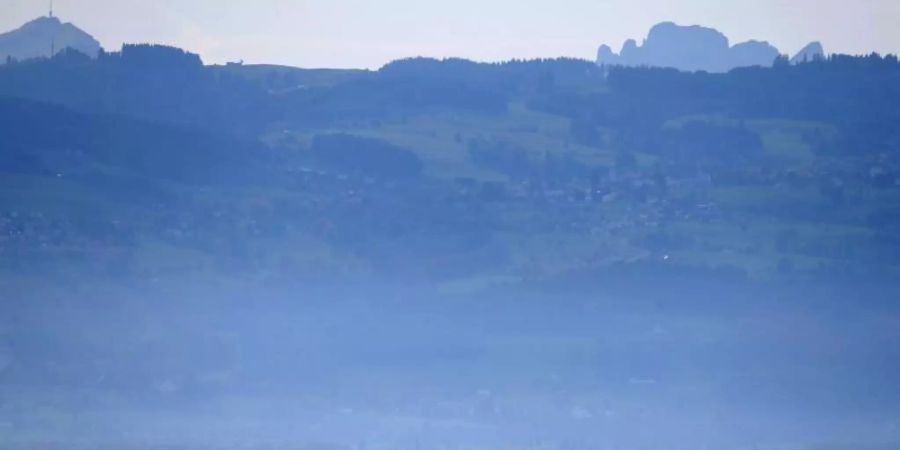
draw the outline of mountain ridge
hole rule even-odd
[[[652,27],[640,46],[634,38],[627,40],[619,53],[615,53],[609,45],[604,44],[598,50],[596,63],[602,65],[667,67],[687,71],[703,71],[715,73],[723,73],[739,67],[749,67],[756,66],[769,67],[782,55],[781,51],[767,41],[753,40],[732,44],[725,34],[714,28],[697,25],[684,26],[671,22],[662,22]],[[805,60],[815,59],[814,55],[824,56],[824,51],[820,43],[815,42],[806,46],[792,61],[796,63]]]
[[[0,34],[0,64],[17,60],[22,60],[40,57],[49,57],[67,48],[71,48],[95,58],[102,49],[101,45],[93,36],[71,23],[62,21],[54,16],[43,16],[29,22],[16,29]]]

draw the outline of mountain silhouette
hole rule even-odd
[[[656,25],[652,28],[641,46],[634,40],[627,40],[619,54],[615,54],[608,45],[602,45],[598,51],[597,63],[604,65],[641,66],[670,67],[685,71],[726,72],[737,67],[760,66],[771,66],[780,53],[778,49],[765,41],[749,41],[731,46],[728,38],[716,29],[699,26],[681,26],[671,22],[665,22]]]
[[[825,52],[821,43],[817,42],[812,42],[799,51],[791,60],[791,63],[796,64],[815,61],[825,58]]]
[[[0,34],[0,64],[4,63],[9,59],[23,60],[39,57],[47,57],[66,48],[71,48],[95,58],[101,49],[100,44],[94,37],[70,23],[63,23],[56,17],[41,17],[25,24],[16,30]]]

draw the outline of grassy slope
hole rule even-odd
[[[508,223],[522,223],[537,219],[552,225],[541,230],[497,233],[496,242],[510,249],[508,264],[485,276],[489,279],[552,274],[582,266],[667,257],[674,262],[704,266],[735,265],[763,278],[773,275],[786,260],[797,268],[813,268],[828,258],[776,249],[775,242],[781,234],[792,233],[809,242],[834,243],[865,240],[872,233],[860,222],[871,210],[898,202],[897,192],[855,191],[855,199],[846,205],[847,223],[827,224],[747,213],[768,205],[827,207],[827,201],[814,187],[800,189],[781,186],[711,188],[705,199],[730,215],[712,220],[695,217],[679,217],[663,225],[646,225],[637,218],[653,214],[654,206],[627,205],[622,202],[590,206],[568,205],[546,217],[526,204],[514,203],[490,206],[500,210]],[[327,130],[310,130],[289,125],[263,139],[272,142],[292,142],[302,150],[316,133],[338,131],[383,139],[412,150],[424,161],[427,175],[446,180],[465,176],[484,181],[506,181],[505,175],[474,165],[468,156],[467,141],[477,139],[507,142],[526,151],[531,159],[540,160],[546,154],[568,156],[591,167],[614,167],[615,153],[610,149],[588,147],[571,142],[568,119],[531,110],[521,103],[512,103],[506,115],[486,115],[453,111],[433,111],[398,120],[388,120]],[[145,214],[139,208],[107,194],[61,178],[4,176],[0,185],[0,203],[25,211],[114,217],[118,214]],[[815,155],[803,137],[808,131],[828,129],[821,124],[775,119],[759,119],[739,123],[759,133],[771,160],[798,171],[811,170],[825,158]],[[267,260],[280,260],[298,269],[322,266],[353,270],[366,265],[314,236],[296,231],[276,241],[261,239],[254,244],[267,249]],[[138,254],[139,265],[169,273],[188,269],[208,271],[216,257],[197,249],[183,249],[147,238]],[[292,81],[308,86],[327,86],[365,75],[363,71],[303,70],[272,66],[247,65],[216,68],[253,79],[282,79],[290,74]],[[211,193],[175,186],[174,191],[201,201],[227,201],[249,212],[258,201],[311,202],[302,193],[270,190]],[[638,244],[645,235],[658,232],[691,244],[670,249],[663,254],[652,254]],[[738,124],[723,118],[690,116],[666,124],[675,128],[690,120],[707,120],[719,123]],[[638,155],[641,167],[651,169],[657,161],[651,155]],[[574,221],[579,225],[577,232],[566,228]],[[180,264],[164,263],[176,259]]]
[[[842,241],[863,241],[871,236],[871,232],[862,222],[868,212],[893,202],[894,193],[860,192],[858,199],[845,207],[849,223],[834,224],[750,214],[745,212],[775,205],[830,208],[830,203],[813,187],[760,186],[756,187],[714,187],[709,193],[709,199],[721,209],[741,212],[739,218],[714,220],[681,219],[667,225],[665,232],[681,239],[694,241],[694,245],[669,252],[669,260],[693,265],[710,266],[729,265],[744,268],[751,276],[771,277],[786,263],[797,269],[811,269],[828,262],[830,258],[776,249],[775,243],[781,233],[792,233],[806,241],[828,246],[840,245]],[[472,165],[467,156],[465,141],[470,138],[485,138],[505,141],[526,149],[535,160],[546,153],[571,155],[579,161],[597,167],[612,167],[614,155],[611,150],[591,148],[571,143],[568,136],[569,120],[529,110],[522,105],[512,104],[508,114],[501,117],[486,117],[445,113],[416,117],[404,122],[386,123],[376,127],[340,130],[388,140],[416,151],[425,162],[430,174],[441,177],[470,176],[485,180],[502,180],[504,176]],[[596,261],[615,262],[653,257],[630,242],[651,230],[639,226],[628,229],[613,237],[602,231],[602,224],[640,215],[640,211],[625,211],[616,204],[580,210],[583,219],[600,227],[601,231],[595,234],[556,232],[507,235],[501,239],[512,248],[512,267],[505,268],[517,274],[532,272],[554,273]],[[767,155],[783,167],[800,171],[813,170],[826,157],[817,157],[803,138],[804,133],[829,128],[821,124],[777,119],[759,119],[741,123],[762,136]],[[509,205],[509,217],[527,216],[529,212]],[[644,165],[653,166],[653,157],[646,155],[640,159]]]

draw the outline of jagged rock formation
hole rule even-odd
[[[781,53],[767,42],[757,41],[750,41],[731,46],[727,37],[715,29],[698,26],[682,26],[669,22],[664,22],[653,27],[640,47],[635,40],[627,40],[620,53],[616,55],[609,46],[604,45],[599,48],[597,63],[611,65],[670,67],[688,71],[726,72],[736,67],[759,66],[770,66]]]
[[[806,62],[810,62],[824,59],[826,55],[823,47],[820,42],[812,42],[799,51],[791,60],[791,64],[798,64]]]
[[[39,57],[51,57],[51,52],[55,53],[67,48],[71,48],[95,58],[101,49],[100,43],[89,34],[70,23],[64,23],[55,17],[40,17],[15,30],[0,34],[0,64],[5,63],[8,58],[22,60]]]

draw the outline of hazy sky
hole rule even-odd
[[[208,64],[236,60],[296,65],[306,67],[377,67],[393,59],[409,56],[459,56],[479,60],[564,56],[593,58],[600,43],[608,43],[617,50],[626,38],[642,39],[651,25],[667,19],[682,24],[701,24],[719,28],[735,42],[750,39],[768,40],[784,52],[793,53],[811,40],[822,40],[828,52],[855,53],[900,53],[900,0],[450,0],[55,0],[57,15],[95,35],[107,49],[118,49],[123,42],[152,42],[176,45],[200,53]],[[0,30],[9,30],[47,11],[48,0],[0,0]]]

